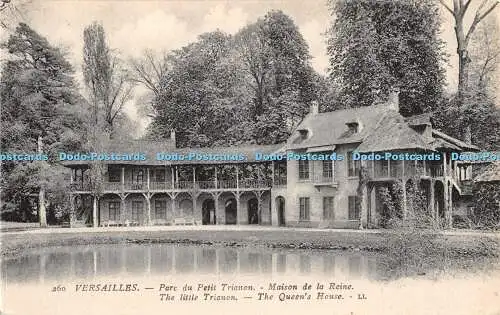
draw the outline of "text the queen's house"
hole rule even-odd
[[[397,97],[393,97],[388,103],[319,114],[317,106],[313,104],[310,112],[303,120],[286,143],[276,145],[194,149],[175,147],[175,132],[167,142],[136,141],[132,143],[114,143],[108,147],[107,152],[142,152],[148,156],[148,160],[129,162],[114,161],[104,163],[105,174],[103,184],[97,185],[91,181],[88,162],[71,161],[65,164],[72,169],[72,202],[74,210],[73,224],[87,216],[94,226],[180,224],[255,224],[285,226],[345,228],[376,227],[382,224],[381,220],[387,209],[380,197],[380,190],[396,182],[402,185],[403,205],[398,215],[404,220],[411,210],[406,196],[408,187],[415,184],[424,191],[428,214],[449,227],[455,210],[459,214],[461,201],[471,194],[468,183],[469,172],[450,158],[450,152],[477,151],[477,148],[433,129],[428,115],[405,118],[398,113]],[[156,161],[156,152],[186,154],[197,151],[206,154],[243,154],[248,158],[243,161],[185,161]],[[438,153],[441,160],[357,161],[352,160],[352,152],[368,153]],[[264,154],[283,153],[344,155],[345,160],[295,160],[269,161],[255,160],[255,152]]]

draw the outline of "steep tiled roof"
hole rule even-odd
[[[432,134],[434,138],[437,138],[443,140],[456,146],[462,149],[476,151],[480,149],[478,147],[471,144],[468,144],[458,139],[452,137],[440,131],[436,130],[432,130]]]
[[[427,142],[425,138],[409,126],[402,116],[395,112],[390,112],[385,115],[372,133],[366,137],[357,149],[359,152],[375,152],[397,150],[409,150],[413,149],[432,150],[432,147]]]
[[[431,119],[430,121],[431,115],[431,113],[423,113],[425,114],[416,115],[408,117],[405,118],[405,121],[411,126],[426,125],[431,124]]]
[[[141,165],[159,165],[182,164],[219,164],[242,163],[255,162],[255,153],[270,154],[280,152],[284,144],[268,145],[243,145],[227,147],[195,148],[175,148],[172,142],[160,142],[136,140],[134,141],[126,141],[112,142],[106,146],[101,152],[110,154],[111,153],[125,154],[144,153],[147,159],[143,161],[105,161],[106,164]],[[188,160],[157,160],[156,153],[161,153],[173,155],[187,155],[191,153],[209,155],[244,155],[247,159],[243,161],[233,160],[200,160],[196,159]],[[64,161],[63,164],[68,165],[85,165],[90,163],[87,161]]]
[[[309,136],[299,143],[295,142],[297,135],[292,135],[287,147],[290,149],[296,149],[346,143],[354,143],[361,142],[366,136],[370,135],[377,126],[377,124],[384,115],[394,109],[386,104],[374,105],[374,106],[354,108],[316,114],[310,114],[306,116],[296,129],[296,131],[303,130],[308,130]],[[360,126],[360,132],[355,134],[349,133],[346,123],[351,123],[358,122]]]
[[[296,129],[287,144],[287,149],[300,149],[350,143],[361,143],[357,149],[361,152],[375,152],[397,150],[439,150],[444,149],[460,151],[465,150],[477,151],[479,148],[454,138],[436,130],[431,130],[430,114],[423,114],[405,118],[399,114],[394,104],[386,103],[367,107],[354,108],[318,114],[308,114]],[[356,133],[351,132],[346,124],[358,123],[360,131]]]

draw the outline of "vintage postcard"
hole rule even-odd
[[[114,314],[237,314],[424,315],[500,315],[500,13],[499,1],[489,0],[0,0],[0,226],[1,256],[0,315]]]

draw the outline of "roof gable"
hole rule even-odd
[[[375,129],[362,143],[357,149],[359,152],[374,152],[398,150],[418,149],[425,150],[431,150],[432,148],[427,142],[424,137],[408,125],[408,124],[399,113],[392,112],[385,115]]]
[[[381,104],[368,107],[353,108],[317,114],[308,114],[294,131],[288,142],[288,149],[295,149],[322,146],[336,144],[361,142],[367,136],[373,132],[381,118],[387,113],[391,112],[395,113],[394,108],[385,104]],[[354,122],[359,122],[363,127],[359,132],[355,133],[351,132],[345,123]],[[298,143],[294,143],[298,136],[298,130],[310,130],[310,134],[308,138],[303,140]]]

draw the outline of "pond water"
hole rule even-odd
[[[392,270],[387,265],[384,255],[364,252],[288,250],[280,250],[261,247],[229,247],[158,244],[128,245],[110,245],[55,247],[30,250],[19,256],[3,259],[1,268],[2,284],[2,311],[8,314],[145,314],[164,313],[168,311],[197,312],[200,307],[205,311],[219,312],[221,306],[240,312],[251,309],[274,308],[279,311],[286,309],[293,314],[309,310],[331,314],[332,307],[340,312],[333,314],[363,314],[368,310],[386,309],[382,312],[374,311],[368,314],[427,314],[419,311],[425,301],[428,310],[440,307],[434,314],[486,314],[490,311],[498,311],[493,304],[500,305],[498,272],[479,270],[455,270],[430,276],[391,277]],[[456,303],[444,303],[451,298],[458,299]],[[499,303],[491,304],[496,299]]]
[[[380,278],[380,271],[377,271],[377,255],[358,252],[357,253],[295,250],[273,250],[265,248],[238,248],[160,244],[152,245],[134,245],[118,246],[114,245],[63,247],[58,247],[33,250],[22,256],[4,260],[2,267],[2,276],[6,282],[42,282],[46,280],[59,280],[122,275],[136,276],[195,275],[263,275],[317,275],[334,276],[350,279],[367,278],[371,279]]]

